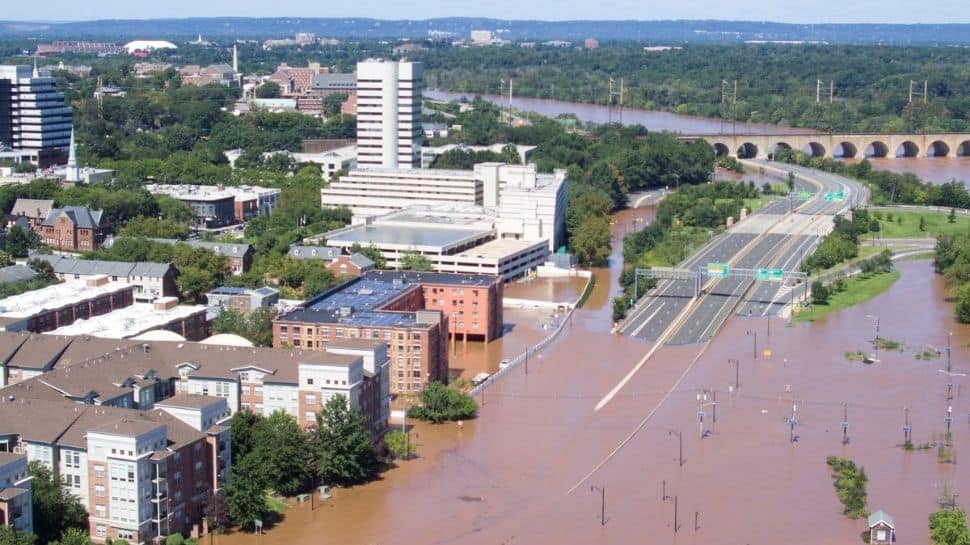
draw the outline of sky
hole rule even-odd
[[[49,0],[34,2],[10,0],[0,14],[1,20],[72,20],[234,16],[257,17],[365,17],[385,19],[422,19],[454,16],[551,20],[580,19],[704,19],[766,21],[796,23],[970,23],[970,11],[967,7],[968,0],[936,0],[930,4],[915,3],[910,0],[725,0],[553,0],[489,0],[472,2],[453,0],[357,0],[353,2],[331,2],[324,0],[287,0],[280,2],[261,0],[169,0],[162,2],[143,2],[128,0]]]

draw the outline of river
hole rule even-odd
[[[730,121],[683,115],[667,112],[625,108],[622,120],[624,124],[634,125],[638,124],[655,131],[666,131],[697,135],[731,133],[752,135],[767,134],[812,134],[814,130],[776,125],[738,122],[733,128]],[[970,157],[936,158],[900,158],[890,159],[870,159],[875,169],[897,172],[911,172],[931,183],[945,183],[955,179],[962,181],[970,180]],[[610,108],[604,105],[568,102],[549,99],[537,99],[525,97],[513,97],[512,105],[515,109],[534,112],[550,117],[555,117],[561,114],[573,114],[582,122],[607,123],[611,117]],[[454,100],[473,95],[432,90],[427,90],[424,96],[437,100]],[[484,99],[507,106],[507,99],[496,95],[480,95]],[[618,113],[614,107],[611,118],[618,121]]]

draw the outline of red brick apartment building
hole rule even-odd
[[[134,301],[134,285],[110,282],[107,276],[92,276],[86,280],[70,281],[3,299],[0,314],[4,319],[3,327],[8,331],[28,331],[38,333],[50,331],[72,324],[79,320],[106,314],[132,305]]]
[[[383,340],[388,349],[390,361],[390,389],[392,393],[403,394],[418,392],[431,382],[448,380],[448,343],[457,339],[478,339],[489,342],[502,334],[502,280],[498,277],[482,275],[380,271],[370,271],[355,279],[329,290],[306,302],[303,306],[278,316],[273,323],[274,346],[289,346],[311,350],[325,350],[332,343],[345,338]]]

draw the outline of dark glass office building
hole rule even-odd
[[[42,169],[66,162],[69,148],[72,126],[72,109],[64,104],[64,94],[57,91],[53,78],[41,75],[34,69],[24,66],[7,66],[0,66],[0,149],[9,149],[15,152],[23,152]]]

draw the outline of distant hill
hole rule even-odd
[[[591,37],[604,41],[617,40],[637,40],[647,43],[739,43],[747,41],[782,41],[869,44],[913,44],[970,45],[970,24],[936,24],[914,25],[886,24],[796,24],[725,21],[544,21],[473,18],[445,18],[421,20],[382,20],[362,18],[252,18],[219,17],[207,18],[129,20],[107,20],[55,23],[0,21],[0,38],[26,38],[47,39],[70,38],[107,38],[118,40],[133,38],[188,38],[201,34],[208,38],[262,38],[292,36],[295,32],[312,32],[320,36],[342,38],[426,38],[429,31],[450,32],[457,38],[466,38],[472,29],[496,30],[498,37],[513,40],[563,40],[576,41]]]

